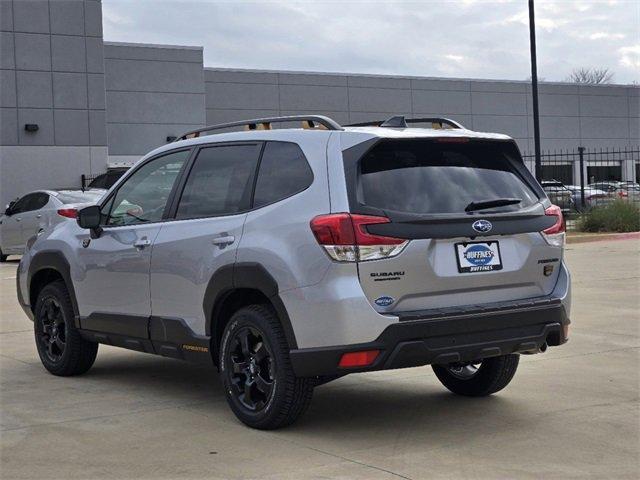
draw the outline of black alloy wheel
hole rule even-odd
[[[55,363],[60,362],[64,354],[66,346],[67,329],[61,307],[58,301],[53,297],[47,297],[41,304],[37,316],[37,321],[39,324],[37,331],[37,340],[41,348],[40,351],[44,353],[50,362]]]
[[[252,428],[268,430],[284,427],[294,422],[307,408],[311,400],[315,383],[314,379],[296,377],[289,358],[290,349],[281,324],[275,311],[270,305],[256,304],[241,308],[233,314],[223,331],[219,349],[219,363],[222,383],[229,406],[238,419]]]
[[[230,347],[227,372],[229,384],[232,390],[232,394],[237,402],[252,413],[264,409],[271,399],[274,390],[275,380],[273,358],[272,353],[263,336],[256,328],[245,326],[235,332],[230,341]]]
[[[74,325],[74,312],[70,295],[65,283],[61,280],[56,280],[46,285],[38,294],[34,309],[34,335],[39,357],[44,367],[51,373],[58,376],[69,376],[82,374],[89,370],[95,361],[98,349],[98,344],[84,339]]]

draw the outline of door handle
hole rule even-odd
[[[36,217],[37,219],[38,217],[38,219],[42,217],[42,215],[41,214],[37,214]]]
[[[218,237],[217,237],[212,240],[212,244],[222,247],[232,244],[235,240],[235,237],[231,235],[224,235],[224,234]]]
[[[16,217],[16,221],[19,222],[21,221],[21,218],[20,217]]]
[[[146,247],[151,245],[151,241],[146,238],[142,238],[144,239],[140,239],[134,242],[133,246],[140,250]]]

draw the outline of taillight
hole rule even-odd
[[[621,190],[617,192],[619,197],[622,198],[628,197],[628,193],[625,191]]]
[[[552,205],[545,210],[545,215],[555,217],[555,223],[551,226],[541,232],[543,236],[549,245],[559,247],[564,247],[565,241],[565,224],[563,215],[559,206]]]
[[[392,237],[370,234],[365,226],[375,224],[390,223],[389,219],[385,217],[363,215],[344,213],[337,213],[317,216],[311,220],[310,227],[318,242],[332,259],[342,262],[355,262],[388,258],[398,255],[407,244],[408,240]]]
[[[368,351],[351,352],[343,354],[341,358],[339,363],[339,367],[344,368],[363,367],[371,365],[379,355],[379,350],[370,350]]]
[[[68,218],[77,218],[77,209],[73,208],[63,208],[57,210],[58,215]]]

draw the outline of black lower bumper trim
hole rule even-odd
[[[290,355],[295,374],[302,377],[343,375],[348,373],[470,361],[501,355],[536,351],[546,344],[551,346],[560,345],[567,341],[564,326],[570,323],[564,308],[560,302],[550,302],[525,308],[476,311],[442,317],[432,317],[399,322],[388,326],[374,342],[343,346],[291,350]],[[381,351],[375,362],[370,367],[343,369],[338,367],[341,356],[348,352],[377,349]]]

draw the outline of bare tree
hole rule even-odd
[[[584,84],[607,84],[612,82],[614,74],[607,68],[597,68],[581,67],[573,70],[566,80],[568,82]]]

